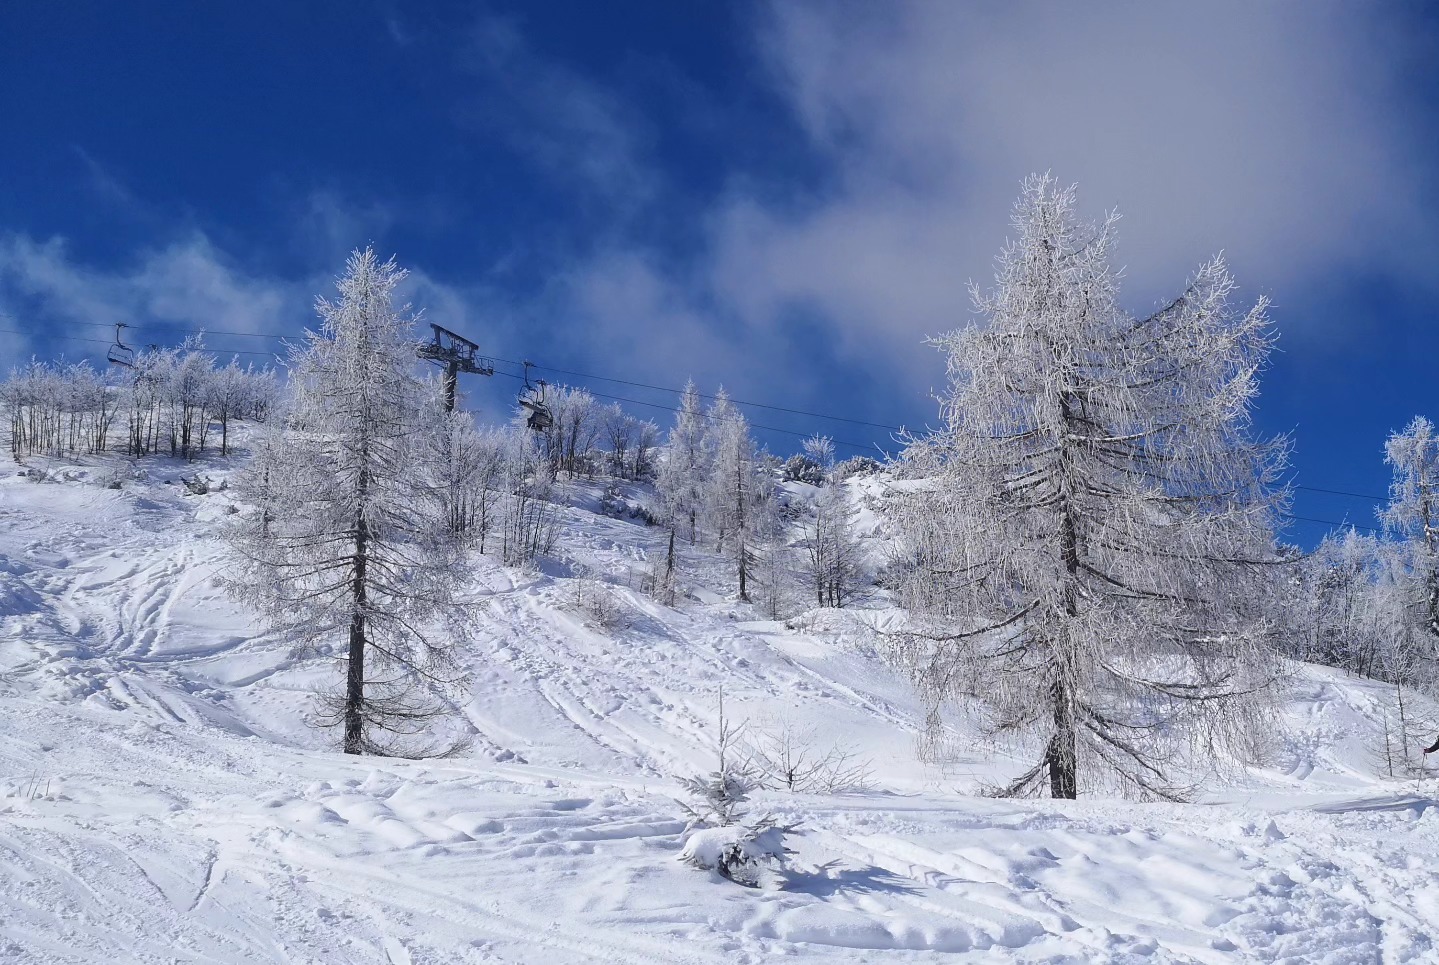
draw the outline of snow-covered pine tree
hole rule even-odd
[[[284,444],[272,437],[257,447],[242,488],[260,505],[229,533],[238,561],[226,583],[236,596],[266,615],[271,624],[317,649],[335,646],[344,654],[344,686],[321,700],[329,723],[341,726],[345,753],[424,753],[417,740],[438,713],[425,685],[446,680],[450,670],[448,633],[436,625],[462,612],[455,597],[465,571],[458,542],[448,536],[444,502],[426,457],[437,449],[428,435],[445,424],[436,384],[416,377],[413,316],[392,306],[393,290],[406,273],[370,249],[354,252],[337,284],[339,300],[317,300],[322,326],[291,349],[292,388]]]
[[[897,574],[903,600],[917,617],[903,653],[920,686],[934,701],[955,700],[977,708],[990,733],[1015,737],[1038,750],[1038,761],[999,792],[1071,798],[1106,779],[1145,796],[1175,797],[1170,766],[1186,747],[1198,761],[1227,738],[1238,745],[1261,729],[1266,693],[1277,670],[1259,610],[1279,570],[1273,534],[1285,494],[1274,487],[1284,454],[1283,441],[1258,441],[1251,434],[1249,410],[1272,339],[1263,301],[1241,314],[1229,305],[1234,284],[1220,259],[1202,266],[1179,297],[1147,318],[1132,318],[1117,305],[1117,277],[1108,264],[1116,217],[1096,227],[1077,221],[1074,191],[1038,175],[1026,180],[1012,220],[1017,236],[1000,253],[994,291],[972,290],[984,322],[933,340],[948,358],[949,387],[941,400],[942,429],[913,443],[905,456],[920,480],[902,501],[901,521],[907,554]]]
[[[720,694],[717,738],[718,768],[706,775],[680,779],[681,785],[695,802],[691,805],[680,804],[688,815],[680,860],[701,870],[714,871],[730,881],[756,888],[769,881],[779,883],[774,874],[789,853],[783,839],[798,826],[779,824],[772,815],[751,816],[747,803],[751,793],[761,786],[752,764],[736,757],[745,726],[732,727],[724,715],[723,690]]]

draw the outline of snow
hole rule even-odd
[[[334,679],[334,661],[297,655],[213,584],[226,559],[218,536],[231,495],[189,496],[177,480],[195,468],[148,458],[121,491],[104,488],[116,465],[99,461],[56,464],[55,482],[34,482],[0,460],[0,891],[0,962],[751,962],[770,961],[1379,962],[1439,960],[1430,924],[1439,918],[1439,815],[1431,782],[1380,778],[1374,751],[1389,687],[1318,667],[1299,667],[1269,762],[1182,804],[994,800],[973,796],[975,785],[1020,765],[959,730],[925,764],[916,758],[925,710],[855,631],[863,616],[846,610],[775,624],[731,598],[730,563],[684,546],[688,600],[671,610],[638,593],[639,547],[660,552],[660,536],[635,520],[597,516],[599,484],[568,486],[561,559],[528,574],[484,562],[472,594],[484,615],[464,650],[472,678],[452,716],[474,742],[456,758],[428,761],[346,757],[308,723],[311,689]],[[836,796],[756,792],[753,808],[796,830],[781,890],[741,888],[676,860],[686,840],[680,778],[711,771],[718,687],[732,720],[784,719],[842,742],[873,763],[874,792]],[[198,468],[219,483],[232,467],[214,460]],[[865,508],[865,532],[877,535],[878,520]],[[870,479],[851,484],[877,497]],[[609,601],[597,618],[594,591]]]

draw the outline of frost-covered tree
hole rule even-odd
[[[1401,432],[1394,433],[1386,443],[1386,460],[1394,472],[1389,504],[1381,515],[1386,528],[1403,542],[1407,589],[1405,606],[1408,616],[1406,622],[1418,639],[1425,660],[1432,664],[1439,656],[1439,441],[1432,423],[1423,417],[1417,417]]]
[[[507,460],[511,447],[510,436],[528,430],[479,428],[469,413],[458,411],[446,414],[446,428],[432,437],[438,448],[434,455],[448,530],[456,537],[472,545],[482,554],[486,551],[487,542],[500,517],[507,473]]]
[[[221,422],[222,455],[228,454],[228,429],[231,419],[262,420],[274,390],[273,372],[230,367],[216,370],[214,357],[205,351],[200,336],[192,336],[177,349],[149,349],[136,356],[134,367],[97,372],[87,363],[72,364],[34,362],[13,371],[0,387],[0,403],[11,424],[11,452],[17,458],[37,453],[100,453],[110,449],[112,427],[123,410],[129,414],[124,449],[135,457],[153,453],[165,439],[173,453],[189,460],[206,450],[212,421]]]
[[[598,420],[604,442],[608,447],[605,460],[609,474],[617,478],[638,481],[647,477],[653,470],[652,461],[659,430],[652,421],[638,419],[627,412],[617,403],[600,409]]]
[[[753,564],[749,580],[755,589],[752,594],[756,607],[770,620],[781,620],[794,609],[794,600],[804,588],[798,585],[800,573],[795,565],[795,553],[783,538],[784,534],[780,527],[775,527],[755,548]]]
[[[12,456],[18,460],[32,454],[95,453],[106,451],[110,429],[117,414],[117,385],[109,372],[97,372],[87,363],[69,364],[32,361],[29,365],[13,370],[0,387],[0,404],[10,423]]]
[[[631,450],[636,440],[640,421],[624,411],[617,402],[601,409],[599,419],[604,440],[609,449],[606,455],[607,470],[611,476],[621,479],[630,478],[630,466]]]
[[[552,419],[540,436],[552,474],[563,470],[571,476],[593,472],[592,457],[602,430],[602,410],[589,390],[564,386],[550,386],[545,392],[545,404]]]
[[[219,422],[221,435],[221,455],[228,455],[230,450],[230,427],[233,422],[264,413],[277,393],[272,373],[268,370],[257,371],[251,366],[241,367],[233,358],[228,365],[213,372],[208,382],[206,408],[209,414]]]
[[[816,434],[804,440],[802,447],[805,455],[811,460],[827,475],[834,468],[835,452],[835,446],[832,438],[820,434]]]
[[[733,727],[724,715],[723,694],[721,690],[717,740],[718,768],[706,775],[680,779],[680,783],[695,802],[691,805],[681,804],[688,816],[680,861],[702,870],[714,871],[729,880],[754,888],[768,881],[777,883],[774,874],[789,853],[783,838],[798,826],[779,824],[772,815],[751,815],[748,803],[751,793],[761,787],[757,772],[749,762],[738,757],[744,725]]]
[[[708,448],[713,455],[706,493],[707,516],[716,535],[717,550],[732,556],[736,564],[739,599],[749,602],[749,575],[756,561],[754,550],[761,537],[767,534],[773,523],[773,480],[761,460],[750,435],[747,421],[721,388],[708,414]]]
[[[843,485],[830,485],[821,489],[815,501],[813,515],[804,526],[805,567],[816,603],[821,607],[843,607],[858,587],[860,576],[861,550],[854,522],[858,512],[850,503]]]
[[[1359,675],[1372,674],[1392,632],[1387,620],[1388,580],[1393,547],[1350,527],[1340,534],[1330,534],[1305,559],[1297,577],[1298,611],[1290,622],[1295,629],[1303,629],[1305,647],[1295,649],[1298,657],[1342,668]]]
[[[431,427],[445,425],[436,384],[416,377],[414,317],[393,305],[393,290],[406,273],[368,249],[354,252],[337,284],[338,300],[318,299],[321,327],[292,348],[289,428],[283,441],[266,437],[257,448],[242,489],[259,505],[230,532],[238,561],[227,583],[238,597],[266,615],[271,624],[321,651],[335,645],[344,655],[344,686],[322,700],[327,722],[341,726],[345,753],[419,753],[421,736],[437,712],[426,685],[447,679],[450,635],[440,625],[460,612],[456,595],[465,570],[458,543],[449,537],[445,504],[433,473]]]
[[[1108,263],[1116,218],[1094,227],[1076,219],[1075,193],[1046,176],[1027,179],[1012,222],[1016,235],[998,257],[996,286],[972,292],[983,321],[933,341],[947,355],[949,384],[941,399],[942,427],[906,452],[912,478],[899,518],[906,552],[894,576],[916,621],[903,652],[921,688],[936,701],[954,700],[976,710],[988,730],[1036,749],[1038,760],[1000,792],[1075,798],[1083,785],[1116,784],[1145,796],[1176,797],[1172,765],[1256,735],[1275,668],[1261,611],[1278,571],[1273,535],[1285,494],[1274,488],[1284,444],[1254,438],[1249,411],[1272,339],[1263,300],[1245,313],[1233,310],[1231,278],[1220,259],[1200,267],[1180,296],[1147,317],[1134,318],[1119,308],[1117,276]]]
[[[212,400],[211,388],[215,374],[215,357],[205,350],[203,333],[187,337],[179,349],[165,353],[166,363],[163,398],[166,405],[170,453],[188,460],[193,459],[197,452],[204,449],[210,421],[209,405]]]
[[[551,499],[553,481],[550,465],[533,433],[516,428],[504,435],[503,476],[504,499],[501,505],[501,557],[507,565],[524,566],[552,552],[557,534],[557,510]]]
[[[699,521],[704,509],[705,488],[712,456],[707,446],[704,415],[698,390],[692,380],[686,383],[675,423],[667,437],[663,459],[658,468],[656,487],[660,499],[662,514],[672,528],[683,532],[692,545],[696,542]]]

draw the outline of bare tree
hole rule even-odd
[[[445,430],[432,436],[439,449],[434,455],[448,530],[457,538],[473,546],[481,553],[485,553],[488,538],[496,526],[505,492],[506,462],[510,446],[509,435],[526,430],[479,429],[468,412],[447,413]]]
[[[344,654],[344,687],[322,700],[327,723],[341,726],[344,753],[421,753],[420,738],[439,712],[428,687],[450,680],[449,636],[439,624],[461,612],[456,595],[465,571],[458,544],[447,534],[445,506],[432,470],[430,431],[443,423],[436,384],[416,378],[413,315],[392,306],[393,290],[406,273],[368,249],[353,253],[337,283],[338,301],[317,300],[322,327],[292,349],[291,425],[300,425],[258,447],[243,488],[261,505],[229,534],[239,557],[227,584],[238,598],[256,607],[272,624],[317,649],[338,642]]]
[[[817,465],[827,476],[834,467],[835,455],[835,446],[832,438],[820,434],[816,434],[804,440],[802,446],[805,455]]]
[[[874,786],[872,765],[852,748],[837,742],[823,746],[817,729],[796,724],[791,718],[781,716],[752,722],[743,739],[749,765],[756,775],[760,787],[783,789],[791,792],[838,794],[871,790]]]
[[[548,468],[549,462],[539,449],[530,432],[517,429],[506,433],[503,466],[503,484],[505,497],[501,504],[501,557],[507,565],[524,566],[552,552],[557,534],[557,509],[550,499],[553,480]]]
[[[976,709],[988,731],[1038,748],[1038,761],[999,792],[1071,798],[1106,779],[1145,796],[1176,797],[1180,792],[1168,773],[1183,759],[1218,759],[1210,753],[1222,744],[1240,748],[1262,730],[1269,687],[1277,672],[1260,606],[1278,569],[1273,533],[1286,495],[1274,488],[1285,446],[1253,438],[1248,411],[1272,340],[1263,301],[1245,313],[1230,308],[1233,281],[1219,259],[1202,266],[1179,297],[1143,319],[1122,312],[1108,256],[1116,218],[1094,227],[1076,220],[1074,189],[1060,189],[1049,176],[1027,179],[1012,222],[1017,235],[998,257],[996,288],[972,293],[985,321],[934,340],[948,358],[949,388],[941,399],[942,428],[912,445],[905,456],[918,477],[901,501],[905,554],[896,569],[901,595],[917,619],[902,651],[920,686],[935,701],[954,700]]]
[[[855,528],[856,509],[850,504],[843,485],[829,485],[820,491],[815,501],[813,515],[805,526],[805,559],[807,571],[817,604],[822,607],[843,607],[858,587],[860,575],[860,546]]]

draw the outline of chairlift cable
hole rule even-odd
[[[68,335],[46,334],[46,338],[69,341],[109,345],[114,345],[113,339],[99,339]],[[246,350],[212,349],[207,349],[218,356],[233,355],[251,355],[274,359],[278,353]],[[12,334],[31,337],[34,333],[0,327],[0,333]]]
[[[681,411],[678,407],[617,396],[585,389],[594,397],[673,412]],[[786,429],[749,422],[751,428],[780,433],[801,438],[811,438],[815,433]],[[859,443],[850,441],[835,439],[833,443],[865,451],[877,450],[881,452],[886,452],[876,443]],[[524,377],[510,373],[497,371],[497,374],[524,382]],[[495,361],[508,361],[500,358]]]
[[[511,364],[524,365],[578,378],[610,382],[629,386],[673,393],[677,395],[683,394],[683,389],[563,369],[536,363],[528,363],[496,357],[496,361],[502,361]],[[761,408],[793,414],[809,416],[828,420],[902,432],[904,427],[878,423],[763,403],[731,397],[729,401],[735,404]],[[698,396],[703,399],[714,400],[718,396],[700,392]]]

